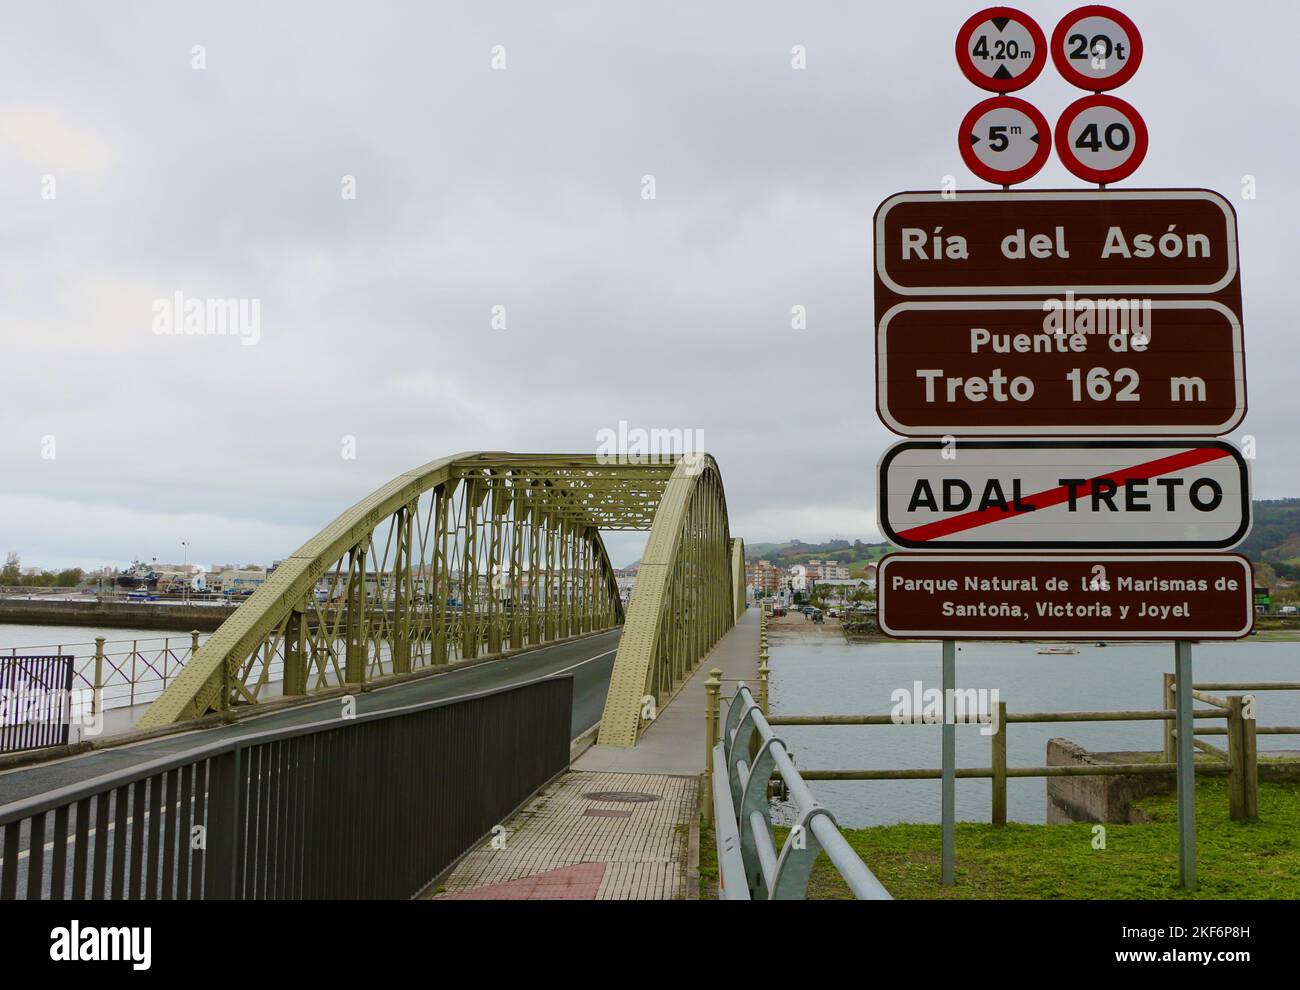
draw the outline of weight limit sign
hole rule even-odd
[[[1120,11],[1101,5],[1089,5],[1070,12],[1058,24],[1052,35],[1051,46],[1053,62],[1064,79],[1077,87],[1095,92],[1113,89],[1128,81],[1138,69],[1143,53],[1142,39],[1134,23]]]
[[[1012,8],[999,6],[983,10],[970,17],[959,31],[956,43],[956,59],[961,70],[968,80],[983,89],[1003,93],[1021,89],[1028,85],[1041,73],[1046,61],[1046,40],[1043,32],[1036,22],[1026,14]]]
[[[958,139],[959,149],[966,166],[979,178],[1002,185],[1010,185],[1026,181],[1040,171],[1050,155],[1050,132],[1045,117],[1034,107],[1022,99],[1000,95],[981,102],[968,112],[960,125]]]

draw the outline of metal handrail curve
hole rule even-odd
[[[823,851],[858,900],[888,900],[893,898],[842,836],[833,814],[818,802],[798,772],[783,740],[776,736],[748,687],[742,682],[729,705],[720,743],[715,744],[713,786],[721,894],[727,899],[805,900],[809,877],[818,854]],[[779,851],[774,844],[767,783],[778,774],[796,808],[797,818]]]

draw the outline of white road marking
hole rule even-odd
[[[593,661],[608,656],[617,652],[617,648],[589,658],[564,669],[553,672],[545,676],[552,677],[566,673]]]

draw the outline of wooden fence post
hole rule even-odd
[[[1258,804],[1258,785],[1259,781],[1256,730],[1257,724],[1254,715],[1254,696],[1242,696],[1241,728],[1240,732],[1244,778],[1242,787],[1244,816],[1246,820],[1257,820],[1259,815]]]
[[[991,740],[992,788],[992,825],[1005,825],[1007,820],[1007,736],[1006,705],[1005,701],[999,701],[997,707],[997,725]]]
[[[1163,762],[1171,764],[1176,762],[1175,737],[1174,723],[1172,718],[1168,718],[1163,721],[1163,745],[1162,756]],[[1174,673],[1164,672],[1163,677],[1161,704],[1161,708],[1167,710],[1175,709]]]
[[[1229,760],[1229,799],[1230,819],[1235,820],[1242,820],[1246,817],[1244,791],[1245,776],[1244,749],[1242,734],[1242,696],[1231,696],[1226,699],[1228,704],[1227,727],[1227,745]]]

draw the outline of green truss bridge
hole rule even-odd
[[[730,534],[722,477],[709,454],[654,459],[652,463],[617,463],[592,455],[473,452],[443,458],[401,475],[352,506],[278,566],[267,580],[204,644],[138,722],[139,729],[158,729],[221,711],[397,681],[465,660],[501,657],[622,626],[601,721],[600,744],[633,747],[656,707],[665,705],[745,608],[743,545]],[[630,599],[625,608],[600,532],[648,529],[648,541]]]

